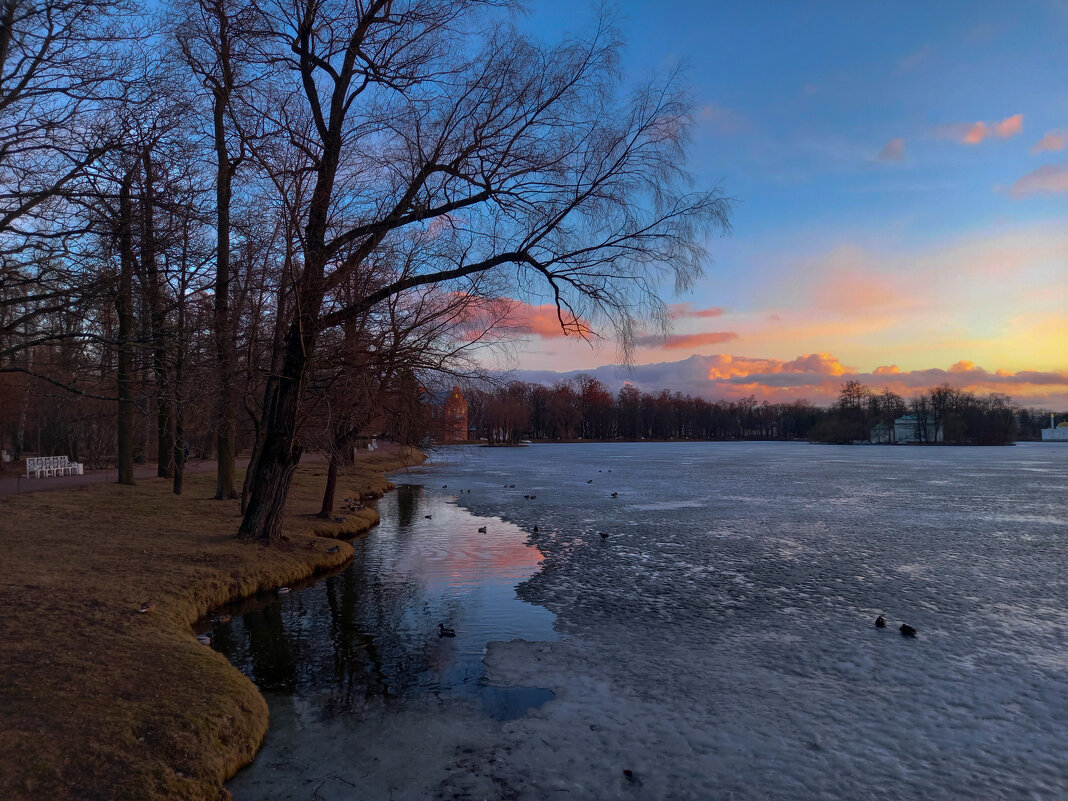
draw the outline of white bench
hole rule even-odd
[[[83,475],[83,464],[69,461],[69,456],[30,457],[26,459],[26,478],[38,478],[62,475]]]

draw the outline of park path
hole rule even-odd
[[[20,477],[0,478],[0,498],[25,493],[55,490],[116,481],[118,471],[112,469],[89,472],[82,475],[60,476],[45,478],[32,478]],[[217,462],[213,460],[194,460],[187,463],[185,471],[186,475],[198,473],[213,472],[217,469]],[[157,467],[154,463],[135,467],[134,472],[135,480],[155,478],[157,473]],[[238,460],[238,467],[247,466],[247,458]]]

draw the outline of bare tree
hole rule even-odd
[[[122,45],[130,33],[121,27],[123,14],[131,11],[131,4],[89,0],[7,0],[0,4],[0,370],[33,371],[11,362],[14,352],[40,343],[49,334],[34,327],[33,319],[70,305],[70,289],[78,283],[67,273],[64,258],[72,239],[85,231],[80,218],[70,210],[69,201],[85,171],[116,143],[104,111],[121,100],[126,91],[127,51]]]
[[[557,306],[565,331],[581,318],[611,324],[626,349],[632,340],[637,317],[663,315],[657,292],[665,273],[683,287],[701,273],[705,231],[726,228],[728,203],[717,191],[688,192],[682,167],[689,106],[676,74],[621,96],[616,67],[619,44],[604,21],[589,38],[546,49],[526,40],[476,2],[336,2],[259,3],[259,23],[275,46],[269,59],[289,71],[291,88],[273,114],[294,175],[307,178],[311,190],[288,202],[294,219],[300,220],[300,261],[293,264],[293,299],[278,359],[265,391],[262,445],[252,469],[251,494],[239,534],[269,540],[279,537],[290,478],[302,452],[296,425],[323,331],[359,317],[400,293],[430,285],[456,286],[486,272],[506,277],[515,295],[547,295]],[[349,275],[366,269],[376,253],[418,235],[428,242],[419,259],[347,307],[328,309],[324,301]],[[475,29],[493,30],[479,42]],[[270,169],[273,154],[260,155]]]
[[[236,498],[236,426],[237,380],[236,349],[237,326],[231,302],[231,211],[234,177],[244,158],[244,150],[234,110],[236,94],[247,88],[248,46],[255,40],[251,9],[247,4],[223,0],[194,0],[181,7],[181,22],[177,27],[177,37],[185,62],[209,96],[212,146],[215,154],[216,238],[213,328],[217,363],[217,394],[215,417],[218,468],[216,499]]]

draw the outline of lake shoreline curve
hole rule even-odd
[[[167,479],[148,479],[132,487],[102,484],[0,499],[6,555],[0,594],[6,632],[0,644],[0,797],[13,801],[82,799],[214,801],[231,797],[223,785],[254,758],[268,729],[267,703],[256,686],[221,654],[197,641],[192,627],[215,608],[343,567],[353,556],[348,540],[369,532],[379,521],[376,509],[363,509],[326,522],[316,517],[327,465],[311,461],[300,466],[293,480],[283,541],[271,546],[236,539],[237,501],[212,501],[215,475],[189,476],[184,496],[173,496]],[[400,447],[359,454],[356,465],[339,475],[338,497],[378,498],[394,487],[383,475],[424,462],[424,453]]]

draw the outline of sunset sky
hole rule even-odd
[[[718,184],[736,201],[730,238],[711,240],[708,275],[688,297],[672,298],[676,326],[671,339],[643,339],[630,380],[652,391],[664,386],[713,398],[745,395],[825,401],[850,376],[909,395],[944,379],[978,392],[1001,391],[1024,403],[1068,408],[1068,19],[1068,2],[730,3],[631,0],[617,5],[626,42],[625,70],[636,78],[684,62],[698,102],[690,165],[700,185]],[[590,369],[616,361],[616,345],[608,339],[595,347],[557,334],[548,308],[528,310],[531,335],[519,346],[513,364],[525,371]],[[594,13],[570,1],[538,0],[517,24],[548,43],[590,24]],[[617,382],[628,376],[609,368],[598,373]]]

